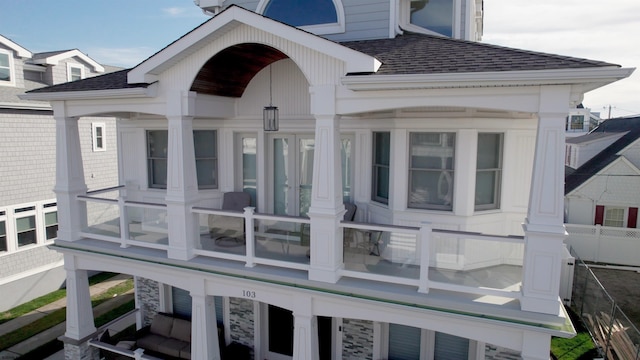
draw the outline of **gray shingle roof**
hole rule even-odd
[[[417,74],[483,72],[529,70],[540,70],[621,66],[604,62],[516,49],[487,44],[428,35],[409,33],[390,39],[380,39],[346,42],[340,43],[347,47],[370,55],[381,61],[382,65],[376,75]],[[61,92],[117,89],[149,86],[146,84],[127,84],[126,77],[127,70],[117,72],[36,90],[31,92]]]
[[[70,51],[74,50],[75,49],[70,49],[68,50],[61,50],[45,52],[37,53],[33,54],[33,55],[32,59],[35,60],[41,59],[60,54]]]

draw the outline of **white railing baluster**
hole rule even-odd
[[[430,253],[430,246],[432,231],[431,225],[428,223],[423,223],[419,233],[418,240],[418,244],[420,248],[420,271],[419,286],[418,291],[422,293],[429,293],[429,275]]]
[[[245,233],[246,255],[246,267],[255,267],[255,241],[254,220],[253,215],[254,217],[255,207],[244,207],[245,225]]]

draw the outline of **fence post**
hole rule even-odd
[[[432,235],[432,228],[430,223],[423,222],[419,232],[418,238],[420,249],[420,267],[419,286],[418,291],[421,293],[429,293],[429,278],[430,250],[430,246]]]
[[[244,207],[245,231],[246,258],[246,267],[254,267],[255,265],[254,258],[255,260],[255,240],[254,221],[254,217],[255,207]]]

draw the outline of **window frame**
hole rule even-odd
[[[425,34],[449,37],[448,35],[442,34],[415,24],[411,23],[411,4],[412,0],[401,0],[399,3],[399,24],[402,29],[413,32]],[[462,21],[460,13],[460,9],[462,8],[462,0],[451,0],[453,4],[452,17],[452,33],[450,38],[461,38],[460,30]]]
[[[317,35],[322,35],[344,33],[346,29],[344,7],[341,0],[332,0],[336,12],[337,22],[333,23],[320,24],[297,26],[297,28],[310,32]],[[263,15],[269,4],[272,0],[260,0],[256,8],[256,13]]]
[[[586,115],[578,114],[574,114],[569,116],[569,130],[571,131],[584,130],[585,116]],[[574,119],[579,119],[582,121],[574,121]],[[579,123],[579,126],[575,125]]]
[[[38,218],[35,205],[31,205],[33,206],[28,206],[14,209],[14,223],[15,229],[14,229],[16,238],[15,239],[18,250],[19,249],[38,244],[39,240],[38,231]],[[33,218],[33,227],[23,231],[19,230],[18,221],[27,218]],[[34,236],[34,241],[32,242],[21,244],[20,241],[20,235],[29,232],[33,232]]]
[[[106,151],[106,123],[92,123],[92,147],[94,152]],[[100,137],[97,133],[99,129],[101,132]],[[101,144],[98,143],[100,139]]]
[[[7,220],[6,211],[1,209],[0,214],[0,223],[4,229],[4,234],[0,233],[0,244],[4,243],[4,249],[2,249],[2,245],[1,244],[0,247],[0,254],[9,252],[9,245],[8,240],[9,238],[7,232]]]
[[[67,80],[68,82],[80,80],[85,78],[85,68],[83,65],[75,63],[67,63]],[[76,79],[74,79],[73,72],[74,68],[80,70],[80,77]]]
[[[391,152],[393,147],[391,143],[391,131],[372,131],[372,172],[371,195],[371,200],[378,203],[388,205],[390,192],[390,179],[391,157]],[[387,164],[379,163],[381,164],[376,163],[377,155],[378,155],[377,151],[381,149],[377,144],[376,134],[386,134],[388,137],[388,142],[389,146],[388,153],[389,163]],[[378,170],[386,168],[387,180],[386,178],[387,187],[386,191],[387,197],[379,196],[378,188],[380,183],[378,176]]]
[[[493,203],[477,205],[476,200],[474,200],[474,211],[495,210],[500,209],[501,201],[501,194],[503,169],[504,137],[504,133],[490,132],[479,132],[477,136],[478,148],[480,145],[480,135],[484,134],[493,135],[499,135],[498,154],[498,168],[478,169],[478,164],[479,148],[476,152],[476,179],[475,183],[474,199],[477,199],[475,195],[478,191],[478,174],[481,172],[495,172],[495,181],[493,185],[494,189]]]
[[[57,234],[58,230],[59,221],[58,217],[57,202],[47,203],[43,204],[43,210],[42,223],[44,230],[43,235],[44,233],[44,242],[52,242],[58,238]],[[55,213],[56,218],[56,222],[51,224],[47,224],[47,215],[51,214]],[[55,226],[56,235],[50,238],[49,235],[49,228]]]
[[[602,226],[611,227],[627,228],[628,211],[628,207],[618,206],[608,206],[604,205],[603,222]],[[620,220],[616,219],[608,218],[607,215],[614,211],[618,212],[622,210],[621,216],[623,217]],[[607,221],[621,222],[621,226],[608,224]]]
[[[10,51],[4,49],[0,49],[0,55],[6,55],[8,59],[8,66],[6,67],[8,70],[9,76],[9,80],[0,80],[0,86],[15,86],[16,82],[15,66],[14,62],[13,53]]]

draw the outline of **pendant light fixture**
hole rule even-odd
[[[278,131],[279,127],[279,112],[278,107],[272,105],[272,68],[269,64],[269,96],[270,100],[269,102],[269,106],[265,106],[263,110],[263,127],[264,131]]]

